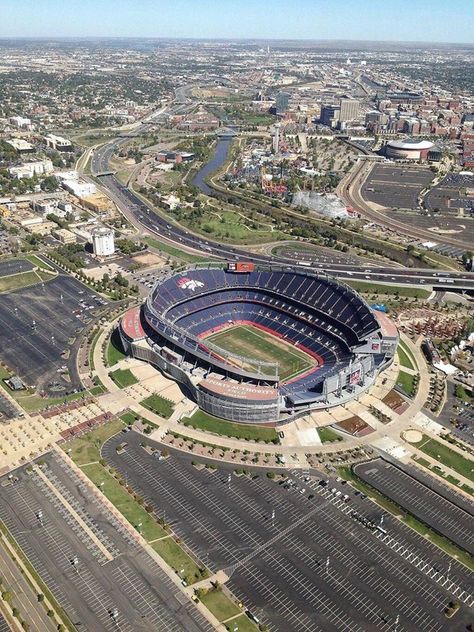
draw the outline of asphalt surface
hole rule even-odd
[[[455,397],[455,383],[451,380],[447,380],[447,397],[445,405],[442,410],[436,418],[436,421],[446,427],[456,437],[474,446],[474,397],[469,402],[465,402]]]
[[[121,524],[91,494],[89,489],[54,453],[45,457],[49,467],[43,469],[48,478],[63,495],[113,557],[108,559],[70,511],[56,498],[37,474],[27,474],[24,468],[16,471],[19,481],[8,487],[0,487],[0,516],[28,558],[66,612],[78,630],[93,632],[119,631],[124,632],[154,631],[171,632],[197,632],[210,630],[209,625],[191,603],[174,585],[168,577],[131,537]],[[41,521],[37,516],[37,511],[42,511]],[[116,621],[111,615],[117,609]]]
[[[402,234],[410,236],[423,241],[435,241],[440,244],[450,245],[463,248],[467,250],[471,248],[472,242],[470,235],[466,233],[461,235],[443,234],[437,234],[411,221],[404,221],[400,218],[395,219],[393,214],[388,215],[386,211],[376,210],[365,201],[360,190],[364,185],[364,181],[370,174],[370,170],[374,167],[374,163],[366,162],[359,162],[344,183],[342,190],[342,194],[347,204],[351,205],[365,217],[379,224],[387,227]]]
[[[2,615],[0,615],[0,632],[11,632],[11,628],[10,627]]]
[[[377,528],[382,511],[369,500],[356,495],[353,489],[332,479],[324,488],[307,472],[289,472],[297,486],[288,489],[270,480],[261,471],[255,479],[233,474],[233,468],[220,465],[218,470],[196,469],[192,464],[193,456],[175,453],[165,460],[157,460],[140,447],[142,437],[131,431],[127,436],[127,448],[119,456],[114,447],[123,440],[123,436],[114,437],[105,444],[102,454],[172,527],[181,539],[214,571],[224,569],[230,576],[228,586],[259,620],[274,630],[322,631],[326,632],[387,630],[410,631],[416,630],[433,631],[464,630],[474,615],[474,575],[392,516],[384,516],[385,534]],[[453,594],[464,600],[455,622],[446,620],[443,611]],[[343,494],[349,495],[350,502],[344,502]],[[449,566],[450,579],[445,577]]]
[[[2,582],[2,590],[9,591],[13,594],[13,599],[12,606],[18,608],[21,618],[29,624],[30,628],[36,632],[52,632],[57,629],[50,617],[47,616],[47,611],[43,604],[38,601],[37,593],[32,588],[7,550],[0,544],[0,563]],[[5,629],[0,625],[0,632],[4,629],[11,630],[5,622]]]
[[[13,260],[5,261],[0,262],[0,277],[11,275],[29,271],[33,269],[34,267],[30,261],[21,259],[17,259]]]
[[[393,208],[415,209],[419,207],[418,198],[422,190],[427,187],[436,175],[427,168],[414,167],[409,165],[398,166],[393,164],[388,165],[382,164],[376,164],[361,189],[364,199],[382,206],[389,206]]]
[[[62,274],[46,283],[16,290],[9,293],[0,294],[0,356],[7,366],[14,371],[29,385],[36,385],[39,390],[46,390],[59,395],[80,387],[81,383],[76,368],[73,354],[68,358],[62,354],[71,348],[71,342],[103,307],[99,300],[106,303],[107,301],[75,279]],[[71,382],[64,379],[57,370],[64,366],[68,366]],[[56,382],[58,387],[53,386]]]
[[[449,494],[448,489],[444,490],[446,494],[442,495],[430,484],[429,486],[408,472],[382,459],[376,459],[369,462],[356,465],[354,471],[357,476],[434,530],[470,554],[474,555],[474,515],[466,507],[457,503],[457,493]]]
[[[282,264],[287,265],[293,263],[284,257],[268,256],[246,252],[245,250],[211,241],[202,236],[196,235],[175,224],[171,220],[156,213],[133,192],[122,184],[112,175],[105,175],[98,178],[100,184],[134,225],[145,231],[178,247],[185,246],[204,255],[215,256],[230,259],[250,259],[256,262]],[[441,288],[446,287],[445,283],[439,281],[438,273],[426,269],[420,270],[412,270],[398,269],[395,274],[392,268],[372,268],[365,271],[358,270],[351,264],[330,264],[316,263],[306,269],[324,272],[342,278],[350,278],[392,283],[417,285],[421,283],[432,284]],[[111,141],[97,149],[92,156],[91,170],[93,174],[106,173],[110,171],[109,160],[120,145],[128,141],[125,137]],[[474,274],[450,272],[448,276],[453,281],[448,284],[451,289],[467,289],[474,290]],[[155,117],[156,124],[168,114],[162,113]]]

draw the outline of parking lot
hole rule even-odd
[[[408,165],[391,165],[376,164],[363,186],[361,192],[364,199],[382,206],[394,209],[415,209],[419,208],[418,198],[422,190],[427,187],[433,179],[435,174],[428,169],[430,168]]]
[[[364,481],[400,506],[432,529],[472,555],[474,554],[474,519],[472,511],[457,499],[459,495],[451,492],[448,487],[438,490],[434,487],[435,483],[429,486],[414,476],[415,472],[405,471],[397,466],[382,459],[374,460],[354,466],[354,472]]]
[[[460,208],[464,209],[464,213],[466,217],[474,216],[474,201],[462,195],[461,190],[465,188],[474,186],[474,175],[453,174],[448,175],[426,195],[424,202],[425,208],[432,212],[438,212],[447,215],[451,215],[458,216]]]
[[[470,402],[463,402],[455,397],[455,383],[451,380],[447,380],[447,397],[446,402],[442,410],[438,416],[437,421],[447,428],[455,436],[474,446],[474,401]]]
[[[453,621],[446,620],[443,610],[452,598],[458,598],[463,605],[456,616],[456,625],[461,631],[472,619],[474,575],[389,514],[384,516],[383,529],[379,529],[383,511],[342,481],[319,482],[315,472],[290,472],[293,483],[285,486],[269,479],[263,471],[252,477],[235,475],[232,466],[221,466],[216,470],[193,467],[192,456],[175,454],[166,459],[157,460],[139,445],[143,438],[131,431],[127,436],[127,445],[123,453],[117,454],[115,447],[123,440],[123,436],[113,438],[105,444],[102,454],[146,500],[213,572],[222,569],[231,577],[227,585],[261,622],[276,630],[365,632],[369,630],[432,631],[452,630]]]
[[[108,301],[69,276],[61,275],[47,282],[0,295],[0,357],[10,369],[19,375],[27,385],[35,386],[39,389],[61,392],[61,388],[71,390],[80,386],[74,358],[68,356],[75,338],[90,321],[107,305]],[[71,381],[66,380],[62,375],[67,373],[68,367]]]
[[[28,474],[23,467],[15,473],[19,480],[6,486],[4,478],[0,487],[0,516],[42,578],[78,629],[93,632],[115,630],[134,632],[141,630],[172,632],[197,632],[210,629],[208,624],[188,599],[184,597],[149,555],[138,545],[119,521],[115,519],[91,493],[89,488],[54,453],[46,457],[48,467],[42,468],[43,476],[35,472]]]
[[[14,259],[0,262],[0,277],[10,275],[26,272],[32,270],[34,266],[30,261],[22,259]]]

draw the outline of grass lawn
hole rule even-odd
[[[247,325],[237,325],[211,335],[206,340],[228,352],[255,360],[277,363],[279,367],[279,375],[282,380],[288,379],[314,366],[314,361],[307,354],[282,340],[255,327]],[[274,370],[270,367],[262,367],[262,372],[268,375],[274,375]],[[252,364],[243,362],[241,364],[243,368],[251,369]]]
[[[411,355],[404,345],[401,343],[399,343],[397,351],[399,359],[401,366],[414,370],[416,368]]]
[[[189,584],[195,583],[196,581],[204,579],[209,576],[207,569],[201,569],[185,552],[175,541],[171,536],[152,543],[151,546],[178,574],[183,579]]]
[[[467,458],[436,440],[430,438],[426,435],[423,435],[423,439],[418,443],[414,444],[417,448],[443,465],[450,468],[474,483],[474,461]]]
[[[173,402],[156,394],[153,394],[140,402],[141,405],[160,416],[167,419],[171,416],[174,410],[174,406]]]
[[[52,606],[56,614],[60,619],[64,626],[64,630],[71,632],[77,632],[77,629],[51,592],[48,586],[43,580],[34,567],[26,555],[4,523],[0,520],[0,530],[13,548],[19,560],[21,560],[29,574],[24,576],[26,580],[33,588],[33,584],[30,578],[31,577],[40,589],[42,594],[46,597]],[[20,573],[24,574],[23,568]],[[33,590],[37,590],[35,586]],[[11,558],[15,561],[14,557]]]
[[[98,462],[100,458],[100,449],[103,443],[112,436],[121,431],[124,426],[123,422],[119,419],[115,419],[91,431],[64,444],[65,451],[71,449],[69,456],[74,460],[76,464],[81,465],[93,462]]]
[[[205,262],[214,257],[204,257],[188,253],[170,245],[150,237],[146,237],[142,240],[149,246],[159,250],[164,253],[181,260],[192,263],[201,262]]]
[[[198,409],[191,417],[183,417],[181,421],[186,426],[196,427],[198,429],[224,436],[247,440],[260,441],[279,443],[278,435],[274,428],[265,427],[234,423],[214,417]]]
[[[322,443],[342,441],[342,437],[329,427],[324,427],[317,430],[319,436]]]
[[[231,632],[235,631],[237,625],[238,632],[256,632],[258,629],[255,623],[254,623],[244,614],[240,615],[242,616],[237,617],[228,623],[224,624],[227,630]]]
[[[236,615],[241,612],[237,605],[221,590],[212,589],[200,598],[202,602],[215,617],[221,622]]]
[[[27,254],[26,259],[32,263],[33,265],[50,272],[52,272],[55,270],[50,265],[35,255],[28,255]]]
[[[101,491],[120,512],[132,526],[136,528],[139,523],[142,523],[141,532],[144,538],[148,541],[164,537],[167,533],[155,520],[126,490],[102,465],[97,463],[81,467],[83,471],[96,486],[100,487]],[[100,486],[103,481],[104,485]]]
[[[11,375],[11,373],[3,368],[0,367],[0,386],[4,388],[17,402],[26,412],[34,412],[45,409],[46,407],[60,404],[85,397],[88,395],[88,391],[83,391],[59,397],[53,398],[42,397],[35,394],[34,390],[30,389],[19,391],[13,391],[5,384],[4,379],[8,379]]]
[[[406,395],[410,397],[415,394],[414,376],[404,371],[400,371],[397,380],[396,384]]]
[[[429,290],[411,287],[397,286],[389,286],[377,283],[360,281],[350,279],[352,280],[345,280],[345,283],[360,292],[383,295],[395,295],[397,294],[401,297],[417,298],[421,299],[428,298],[431,293]]]
[[[120,418],[124,423],[128,425],[132,425],[136,420],[138,418],[140,418],[140,416],[135,414],[131,412],[127,412],[120,416]]]
[[[124,388],[132,385],[137,383],[138,381],[133,374],[129,369],[118,369],[108,374],[111,378],[120,388]]]
[[[41,274],[35,271],[27,271],[29,272],[20,273],[2,277],[0,277],[0,292],[7,292],[16,289],[37,284],[51,278],[51,275],[42,276],[46,273]]]
[[[107,366],[112,366],[116,364],[121,360],[126,357],[126,355],[123,350],[121,341],[119,335],[118,331],[116,328],[112,333],[111,337],[108,344],[106,352],[106,360]]]

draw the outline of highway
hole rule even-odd
[[[202,255],[230,259],[249,259],[258,263],[288,265],[295,267],[295,261],[281,257],[253,253],[230,245],[218,243],[189,231],[157,213],[134,192],[123,184],[113,175],[103,175],[98,177],[99,184],[115,202],[130,222],[143,232],[160,238],[179,248],[185,248]],[[353,265],[335,264],[317,264],[305,266],[309,270],[314,270],[336,276],[342,279],[351,279],[382,283],[433,287],[442,290],[467,290],[474,291],[474,274],[466,272],[442,272],[425,269],[399,269],[368,266],[364,269],[354,269]],[[116,138],[95,150],[91,161],[91,171],[93,175],[110,173],[110,159],[120,145],[127,142],[128,138]],[[153,115],[152,121],[157,124],[163,118],[183,109],[187,106],[180,103],[161,110]],[[135,133],[140,134],[141,128],[137,128]],[[346,186],[351,186],[351,178]]]

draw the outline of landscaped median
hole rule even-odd
[[[179,421],[185,426],[223,436],[250,441],[279,444],[279,440],[278,435],[275,429],[271,427],[258,426],[249,424],[240,424],[227,421],[214,417],[198,409],[191,417],[184,417]]]
[[[127,484],[121,474],[111,467],[101,457],[101,448],[104,442],[125,428],[125,423],[134,422],[136,415],[130,412],[124,414],[121,419],[116,419],[90,432],[63,444],[62,448],[90,480],[122,515],[137,531],[151,547],[181,579],[185,584],[190,585],[206,580],[210,575],[209,570],[198,562],[180,543],[164,520],[156,518],[153,506],[149,504]],[[256,632],[256,626],[216,583],[211,589],[197,589],[194,599],[199,598],[212,614],[222,622],[228,630],[234,630],[237,623],[239,632]],[[127,434],[123,433],[124,441],[117,446],[117,450],[125,448]],[[232,628],[226,624],[230,617]]]
[[[462,476],[474,482],[474,460],[468,459],[458,452],[450,448],[443,443],[431,438],[424,434],[421,441],[412,445],[423,452],[439,463],[455,471]]]
[[[124,428],[123,422],[117,419],[67,443],[62,447],[87,476],[124,517],[143,537],[182,579],[191,584],[206,578],[209,574],[206,568],[199,566],[178,544],[166,525],[156,519],[153,512],[153,507],[145,503],[144,499],[134,492],[132,488],[128,486],[121,475],[108,465],[100,456],[100,448],[105,441]]]
[[[414,370],[416,369],[416,363],[411,353],[402,341],[398,344],[397,352],[400,364],[402,367]]]

